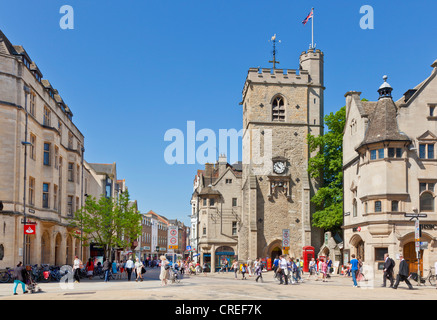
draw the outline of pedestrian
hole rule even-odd
[[[13,290],[13,295],[17,295],[17,293],[16,291],[19,284],[21,284],[23,292],[23,294],[29,293],[28,292],[25,287],[26,277],[26,271],[21,261],[20,261],[14,269],[13,272],[14,285]]]
[[[309,263],[309,274],[307,278],[307,280],[309,280],[311,276],[315,275],[317,281],[317,277],[316,264],[315,258],[312,258],[310,262]]]
[[[302,276],[303,277],[304,273],[303,266],[304,268],[304,261],[302,256],[299,261],[300,273]],[[302,283],[303,281],[303,280],[302,278]]]
[[[262,283],[263,283],[262,272],[262,268],[263,268],[262,264],[260,260],[260,258],[257,258],[254,265],[254,270],[256,277],[256,281],[257,283],[260,278],[261,282]]]
[[[161,286],[166,286],[168,282],[169,276],[170,278],[169,271],[170,267],[169,262],[164,255],[160,257],[161,261],[160,266],[161,264],[161,272],[160,274]]]
[[[330,278],[330,276],[332,265],[332,261],[328,256],[326,262],[327,263],[327,267],[326,278]]]
[[[321,274],[322,280],[323,282],[327,282],[328,268],[328,263],[323,259],[321,259],[322,264],[321,267]]]
[[[276,257],[273,262],[274,279],[279,280],[279,275],[277,271],[278,271],[279,265],[279,260],[280,262],[279,256],[276,256]]]
[[[128,281],[131,281],[131,277],[134,266],[134,264],[130,256],[129,256],[127,261],[126,262],[125,267],[127,274]]]
[[[396,280],[396,282],[392,288],[395,289],[397,289],[398,285],[399,285],[400,281],[405,281],[405,282],[410,290],[414,289],[413,288],[413,287],[409,281],[408,279],[409,275],[409,266],[406,260],[404,260],[402,253],[400,256],[401,261],[399,267],[399,271]]]
[[[120,279],[124,279],[124,275],[126,262],[125,260],[122,260],[120,264]]]
[[[297,267],[296,263],[294,262],[294,258],[292,257],[287,260],[289,260],[288,263],[287,267],[288,271],[287,278],[289,278],[290,279],[292,284],[297,283],[298,281],[296,277]]]
[[[279,262],[278,266],[279,274],[280,284],[288,285],[288,278],[286,274],[286,273],[288,266],[285,256],[281,255],[279,258]]]
[[[301,272],[302,272],[300,263],[299,259],[295,259],[298,260],[295,263],[295,277],[294,277],[296,281],[296,283],[303,282],[303,280],[301,276]]]
[[[319,279],[323,279],[322,266],[323,268],[323,260],[325,259],[321,258],[319,260],[318,258],[317,269],[318,273],[318,277],[317,281]]]
[[[393,272],[395,264],[394,260],[390,258],[388,253],[386,253],[385,255],[384,253],[384,257],[385,263],[384,261],[383,278],[383,282],[382,287],[386,287],[386,280],[389,279],[390,281],[390,287],[393,287],[394,281],[394,277]]]
[[[232,266],[232,268],[234,272],[235,279],[239,278],[237,277],[238,269],[238,261],[236,260],[234,260]]]
[[[357,274],[359,271],[359,261],[355,258],[355,254],[353,254],[351,255],[352,259],[350,262],[351,266],[351,272],[352,276],[353,284],[354,287],[358,287],[357,282]]]
[[[144,265],[143,264],[139,259],[140,258],[136,258],[135,266],[136,276],[136,281],[137,283],[139,278],[141,282],[143,281],[142,272],[142,270]]]
[[[202,268],[202,272],[203,272],[206,277],[207,275],[207,273],[208,265],[205,261]]]
[[[86,265],[87,277],[88,275],[89,280],[92,280],[94,272],[94,261],[93,263],[92,258],[89,258],[89,259]]]
[[[73,263],[73,271],[74,275],[75,283],[79,283],[80,281],[80,271],[82,267],[83,267],[82,262],[78,257],[79,256],[75,256]]]
[[[253,272],[252,271],[252,259],[248,258],[247,263],[247,271],[249,275],[249,277],[251,277]]]
[[[104,257],[103,266],[104,278],[105,280],[103,281],[108,282],[109,280],[109,273],[111,268],[111,264],[109,260],[105,258]]]
[[[247,264],[243,263],[240,266],[240,270],[242,274],[242,280],[247,280],[247,277],[246,279],[245,275],[247,272]]]

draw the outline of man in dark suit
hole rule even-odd
[[[388,253],[387,252],[384,256],[385,260],[384,267],[383,271],[384,271],[383,279],[383,283],[382,287],[386,287],[386,280],[389,279],[390,281],[390,287],[393,287],[394,281],[393,268],[394,270],[394,261],[390,258]]]
[[[403,255],[400,255],[401,262],[400,262],[398,275],[397,276],[395,286],[394,284],[393,289],[397,289],[398,286],[400,281],[405,281],[405,282],[410,290],[414,289],[413,288],[413,287],[409,281],[408,279],[409,273],[409,268],[408,263],[404,260]]]

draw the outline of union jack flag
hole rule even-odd
[[[313,10],[314,10],[313,8],[309,14],[302,23],[304,24],[302,25],[306,25],[306,24],[309,20],[313,18]]]

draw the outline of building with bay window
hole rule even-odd
[[[392,97],[393,88],[387,83],[387,76],[378,91],[379,95],[378,101],[366,101],[361,99],[360,92],[353,91],[346,93],[346,122],[343,139],[344,197],[344,261],[349,260],[352,253],[361,257],[366,265],[372,268],[377,273],[382,271],[385,252],[395,259],[401,252],[409,263],[410,272],[417,272],[419,261],[421,270],[431,267],[437,259],[437,218],[436,207],[437,159],[435,151],[437,140],[437,115],[434,110],[437,105],[437,61],[432,64],[432,74],[413,89],[407,90],[399,100],[394,101]],[[422,230],[421,241],[428,244],[427,249],[417,250],[420,254],[417,261],[415,241],[415,222],[404,214],[421,214],[426,216],[419,219]]]

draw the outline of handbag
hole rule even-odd
[[[145,270],[144,265],[141,270],[141,274],[147,273],[146,272],[146,268]]]

